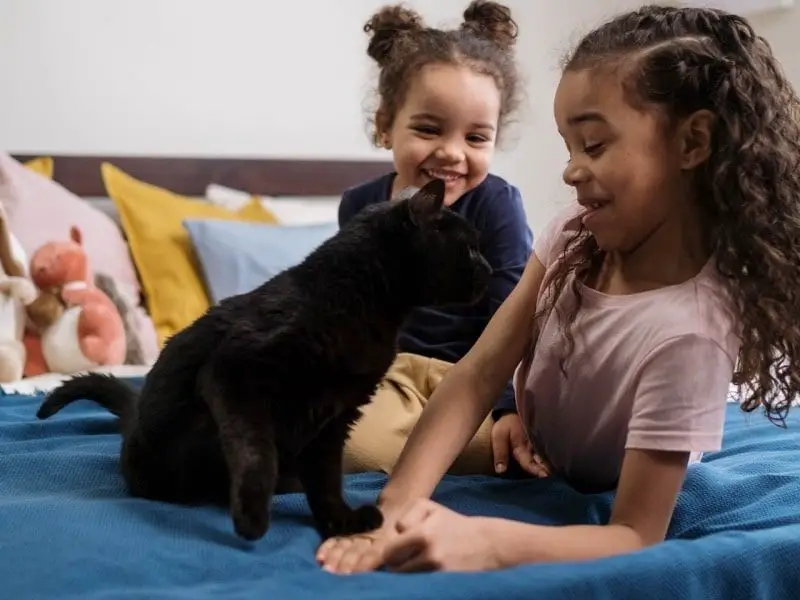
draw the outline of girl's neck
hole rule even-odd
[[[632,294],[680,284],[696,276],[701,271],[708,261],[710,254],[705,238],[700,218],[693,214],[690,218],[670,219],[663,223],[633,250],[625,252],[614,252],[608,253],[597,273],[589,275],[594,287],[599,291],[614,294]]]

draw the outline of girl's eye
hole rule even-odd
[[[418,132],[423,134],[426,135],[435,135],[437,134],[437,130],[433,127],[429,126],[416,126],[414,129]]]
[[[591,144],[584,147],[584,152],[588,155],[594,155],[599,153],[602,149],[604,145],[603,143],[598,143],[594,144]]]
[[[467,141],[474,143],[485,143],[489,141],[490,140],[486,137],[481,135],[474,134],[476,135],[471,135],[467,137]]]

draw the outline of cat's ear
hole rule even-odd
[[[411,196],[408,200],[408,207],[410,216],[413,222],[418,225],[424,223],[437,215],[441,210],[444,204],[445,188],[445,182],[440,179],[433,179]]]

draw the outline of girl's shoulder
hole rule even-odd
[[[392,184],[396,173],[391,172],[384,175],[350,187],[344,190],[339,204],[338,215],[339,225],[342,226],[346,223],[361,210],[367,206],[383,201],[388,200]]]
[[[459,214],[478,229],[484,239],[493,239],[499,236],[507,240],[522,238],[529,247],[532,237],[521,191],[502,177],[489,173],[479,185],[464,194],[449,208]]]
[[[388,200],[394,178],[396,175],[395,171],[364,182],[351,186],[344,190],[342,197],[342,202],[354,203],[361,207],[378,202]]]
[[[524,204],[522,194],[518,186],[513,184],[504,178],[490,172],[479,185],[463,195],[456,204],[463,203],[475,203],[486,204],[492,207],[499,200],[502,204],[502,209],[508,209],[510,204],[524,211]],[[490,205],[487,201],[491,201]]]

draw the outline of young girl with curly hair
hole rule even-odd
[[[584,560],[631,552],[663,541],[689,464],[721,446],[727,399],[733,382],[744,412],[761,409],[780,426],[800,388],[800,102],[765,40],[741,17],[718,10],[650,5],[614,18],[585,36],[566,61],[555,99],[555,118],[570,155],[563,178],[576,192],[576,202],[540,235],[522,278],[471,351],[451,369],[432,396],[379,500],[385,519],[383,527],[369,535],[326,541],[317,556],[329,571],[347,573],[384,566],[394,570],[482,570],[540,561]],[[581,490],[616,490],[610,521],[601,525],[540,526],[499,519],[461,516],[429,499],[439,479],[491,408],[493,397],[516,368],[516,404],[542,476],[557,474]]]
[[[462,24],[450,30],[427,26],[418,13],[402,5],[387,5],[376,12],[363,27],[369,36],[367,53],[379,66],[378,105],[374,115],[374,143],[392,153],[394,171],[349,189],[343,195],[338,215],[341,226],[370,204],[388,202],[406,187],[420,187],[435,177],[446,181],[445,205],[475,226],[479,233],[481,251],[493,269],[488,291],[476,305],[417,309],[405,324],[398,339],[399,355],[353,429],[345,449],[344,466],[347,473],[370,471],[391,473],[407,439],[428,400],[452,365],[464,357],[518,282],[532,251],[532,237],[518,187],[491,172],[496,147],[520,101],[520,87],[514,51],[518,30],[508,7],[495,2],[474,0],[465,8]],[[449,468],[451,473],[494,473],[499,462],[506,473],[508,464],[530,470],[534,467],[529,456],[518,452],[515,463],[508,460],[512,443],[526,450],[519,434],[512,440],[506,416],[515,412],[514,392],[510,376],[494,395],[492,416],[487,416]]]

